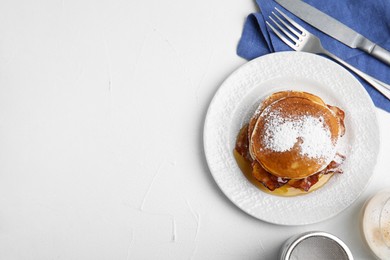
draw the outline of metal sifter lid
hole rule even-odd
[[[293,260],[320,259],[333,260],[331,259],[340,260],[354,260],[351,252],[344,242],[335,236],[325,232],[307,232],[292,237],[286,241],[281,250],[281,260]]]

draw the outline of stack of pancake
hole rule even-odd
[[[319,97],[309,93],[294,91],[283,91],[272,94],[262,102],[250,120],[249,124],[243,127],[237,138],[235,150],[250,163],[252,176],[272,192],[285,185],[307,191],[325,174],[343,173],[339,166],[345,158],[337,152],[337,145],[340,138],[345,133],[344,118],[344,113],[340,108],[328,105]]]

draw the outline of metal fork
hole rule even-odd
[[[370,76],[349,64],[330,52],[323,48],[321,44],[320,39],[306,30],[282,12],[277,8],[275,8],[276,10],[284,19],[283,19],[274,12],[272,12],[273,16],[279,21],[276,21],[273,17],[269,16],[270,20],[279,28],[277,29],[267,21],[266,22],[267,24],[277,36],[289,46],[296,51],[300,51],[312,53],[317,54],[322,54],[327,56],[331,58],[347,68],[354,72],[371,85],[375,88],[386,97],[390,100],[390,85],[380,81]]]

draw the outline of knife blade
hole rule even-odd
[[[364,51],[390,66],[390,52],[376,44],[357,32],[330,16],[304,2],[300,0],[274,0],[286,9],[304,21],[321,31],[335,39],[352,48],[357,48]]]

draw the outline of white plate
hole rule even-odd
[[[238,69],[227,78],[218,90],[211,103],[207,113],[204,129],[204,145],[207,162],[215,181],[227,197],[242,210],[256,218],[272,223],[286,225],[301,225],[319,222],[336,215],[353,203],[367,186],[373,173],[379,149],[379,130],[374,105],[368,94],[359,82],[345,69],[333,62],[320,56],[298,52],[281,52],[260,57],[247,63]],[[306,195],[293,197],[283,197],[271,195],[263,192],[250,183],[240,170],[233,156],[236,136],[242,126],[246,123],[261,100],[272,93],[280,90],[297,90],[309,92],[319,96],[328,104],[338,106],[344,110],[346,115],[345,123],[346,127],[346,133],[344,137],[344,153],[347,158],[343,165],[344,173],[333,177],[326,185],[319,189]]]

